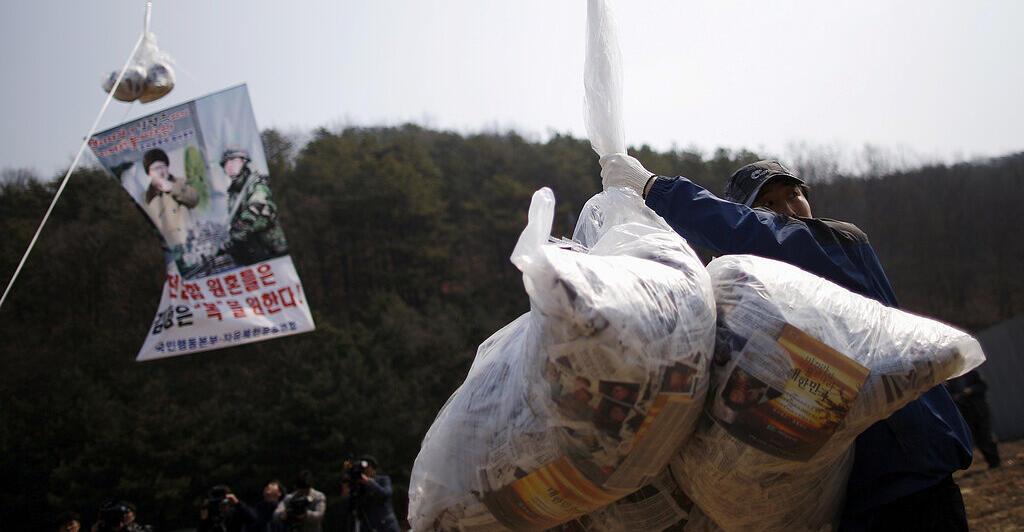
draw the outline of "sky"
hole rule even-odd
[[[868,144],[944,162],[1024,151],[1024,30],[1024,1],[874,0],[846,1],[614,0],[624,64],[624,119],[627,143],[658,148],[745,148],[784,157],[800,145],[854,150]],[[155,0],[151,29],[177,65],[177,86],[169,96],[150,104],[113,102],[100,129],[242,82],[248,83],[258,125],[306,133],[317,127],[392,125],[408,122],[465,133],[514,129],[532,139],[543,140],[555,132],[585,137],[582,107],[586,12],[585,0],[274,0]],[[140,0],[4,1],[0,7],[0,113],[4,116],[0,168],[30,168],[49,176],[67,167],[102,104],[101,78],[121,66],[141,31],[145,2]]]

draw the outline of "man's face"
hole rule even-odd
[[[160,180],[167,180],[169,173],[169,169],[167,164],[161,161],[156,161],[151,163],[148,170],[148,175],[152,178]]]
[[[229,177],[233,178],[239,175],[245,163],[245,159],[241,157],[233,157],[224,162],[224,171]]]
[[[66,523],[61,526],[60,531],[63,532],[79,532],[81,526],[79,521],[75,520]]]
[[[264,500],[268,502],[272,502],[276,503],[280,500],[282,493],[279,485],[275,483],[270,483],[264,488],[263,493]]]
[[[753,203],[751,207],[763,207],[779,214],[807,218],[811,218],[811,209],[801,186],[791,181],[775,180],[767,183],[762,187],[757,198]]]

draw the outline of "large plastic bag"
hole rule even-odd
[[[726,530],[817,530],[834,528],[843,499],[856,436],[945,380],[965,373],[985,360],[979,343],[967,334],[939,322],[888,307],[793,266],[764,258],[740,255],[717,258],[709,264],[718,312],[716,351],[713,368],[714,390],[707,403],[713,421],[704,416],[672,467],[684,490],[709,518]]]
[[[164,96],[173,89],[175,82],[175,77],[170,56],[158,48],[155,35],[146,31],[139,49],[128,66],[120,83],[114,88],[119,72],[114,71],[104,78],[102,85],[103,90],[108,93],[114,90],[114,98],[124,102],[130,102],[137,99],[143,103],[152,102]]]
[[[685,241],[674,232],[636,222],[607,227],[587,254],[548,244],[555,202],[549,189],[535,193],[528,223],[511,258],[521,271],[532,309],[482,343],[466,380],[443,407],[426,436],[412,471],[409,520],[415,530],[541,529],[551,527],[605,505],[647,483],[668,463],[692,428],[703,404],[714,337],[714,307],[706,271]]]

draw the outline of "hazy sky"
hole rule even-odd
[[[946,160],[1024,150],[1024,30],[1024,1],[750,1],[620,0],[615,3],[625,66],[625,121],[627,142],[658,147],[744,147],[783,155],[793,142],[854,147],[870,143]],[[306,131],[318,126],[398,124],[409,120],[437,128],[473,131],[514,128],[538,140],[555,131],[583,136],[582,83],[586,5],[584,0],[365,0],[359,1],[155,0],[152,29],[178,65],[178,87],[167,97],[149,105],[113,103],[103,123],[104,128],[240,82],[248,82],[259,126]],[[0,66],[4,72],[0,103],[4,119],[0,167],[31,167],[49,175],[68,164],[103,101],[100,78],[121,65],[141,29],[144,2],[139,0],[4,1],[0,10]]]

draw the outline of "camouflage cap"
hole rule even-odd
[[[230,146],[225,149],[220,160],[220,165],[223,166],[229,159],[236,158],[242,158],[247,161],[251,160],[248,151],[243,148],[235,146]]]
[[[741,167],[730,177],[724,192],[724,199],[749,206],[753,203],[762,187],[768,182],[775,178],[784,177],[801,184],[806,183],[776,160],[762,160]]]

